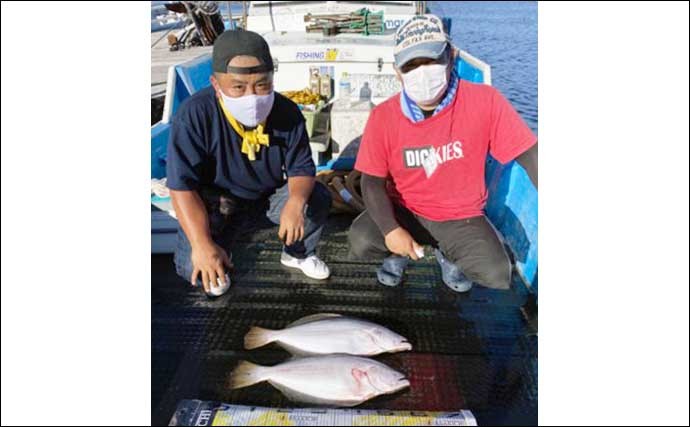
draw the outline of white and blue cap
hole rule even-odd
[[[440,18],[432,14],[427,14],[415,16],[398,28],[395,35],[395,44],[394,55],[396,67],[400,67],[409,61],[416,58],[426,58],[437,59],[441,57],[449,45],[450,40],[444,29],[444,25]]]

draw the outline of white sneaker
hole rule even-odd
[[[280,263],[288,267],[300,269],[305,275],[311,278],[321,280],[328,278],[330,275],[330,271],[327,265],[315,255],[312,255],[303,259],[296,258],[282,251]]]

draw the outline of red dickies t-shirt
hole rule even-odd
[[[359,149],[355,169],[370,175],[389,178],[389,194],[398,203],[420,216],[435,221],[457,220],[482,215],[487,197],[485,182],[485,164],[488,152],[502,164],[513,160],[536,143],[536,137],[507,100],[493,87],[461,80],[454,100],[439,113],[418,123],[411,122],[401,111],[399,95],[394,96],[373,109],[366,126]]]

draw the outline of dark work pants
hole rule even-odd
[[[399,224],[410,233],[417,243],[424,245],[430,245],[441,250],[447,259],[456,264],[472,282],[488,287],[499,289],[509,289],[512,266],[509,258],[493,227],[485,216],[479,216],[466,219],[438,222],[423,218],[398,205],[394,205],[396,218]],[[384,237],[371,217],[365,211],[353,221],[349,233],[350,255],[355,259],[382,259],[391,255],[385,244]]]

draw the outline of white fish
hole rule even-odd
[[[317,314],[300,319],[281,330],[273,330],[257,327],[252,327],[246,336],[244,341],[246,350],[254,349],[274,342],[295,355],[308,355],[345,354],[365,356],[372,356],[388,352],[398,352],[411,350],[412,346],[405,337],[399,335],[382,326],[367,321],[346,317],[336,314]]]
[[[379,395],[392,394],[411,385],[404,375],[373,359],[347,355],[329,355],[293,359],[272,367],[259,366],[245,361],[240,362],[230,376],[230,387],[234,389],[246,387],[266,380],[292,401],[325,406],[341,406],[346,407],[355,406]]]

